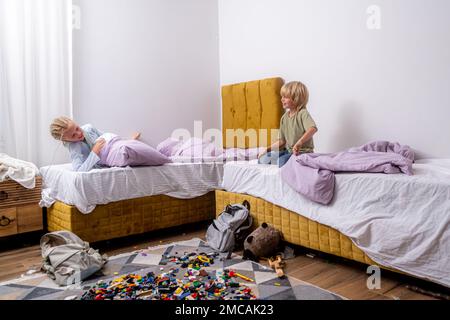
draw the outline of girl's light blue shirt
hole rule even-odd
[[[100,160],[99,156],[95,153],[91,151],[96,141],[103,133],[94,127],[90,124],[87,124],[80,127],[83,131],[85,139],[83,141],[75,142],[65,142],[65,146],[68,148],[72,162],[73,170],[79,172],[87,172],[94,168],[99,167],[98,164]]]

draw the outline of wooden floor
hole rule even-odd
[[[424,295],[408,289],[406,285],[412,285],[435,292],[449,294],[446,288],[408,277],[382,270],[381,289],[377,290],[369,290],[366,285],[368,277],[366,270],[367,266],[354,262],[294,246],[290,246],[295,249],[296,257],[286,261],[285,272],[291,276],[336,293],[349,299],[404,300],[426,300],[435,299],[428,295]],[[19,277],[31,269],[39,268],[41,260],[39,241],[40,234],[8,239],[0,239],[0,282]],[[135,250],[147,248],[156,245],[182,240],[186,240],[196,237],[204,239],[206,225],[198,225],[155,232],[138,236],[97,243],[91,246],[110,256]],[[261,263],[267,265],[262,260]]]

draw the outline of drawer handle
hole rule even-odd
[[[4,201],[4,200],[8,199],[8,193],[4,191],[0,191],[0,201]]]
[[[5,227],[9,225],[14,221],[15,221],[15,219],[11,219],[5,216],[2,216],[0,220],[0,225],[1,227]]]

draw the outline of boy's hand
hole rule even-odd
[[[271,150],[271,148],[268,148],[266,149],[258,155],[258,159],[259,159],[263,156],[270,152]]]
[[[98,140],[95,144],[92,149],[92,152],[96,153],[99,157],[101,149],[103,148],[106,142],[104,138],[102,138]]]
[[[297,144],[295,145],[294,146],[292,150],[294,155],[297,156],[301,153],[300,152],[301,146]]]

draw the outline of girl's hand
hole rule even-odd
[[[104,146],[106,142],[104,138],[102,138],[98,140],[95,144],[92,149],[92,152],[96,153],[99,157],[100,153],[100,152]]]
[[[141,134],[142,133],[137,132],[133,134],[132,139],[133,140],[138,140],[140,138]]]

